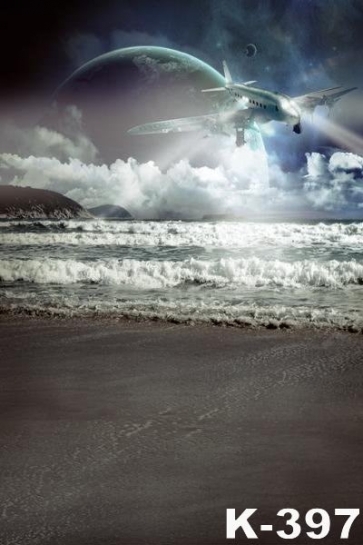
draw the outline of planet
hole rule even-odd
[[[191,133],[145,136],[130,135],[127,131],[134,126],[150,122],[205,114],[217,111],[227,103],[225,93],[201,93],[202,89],[225,86],[224,77],[215,69],[201,60],[187,53],[167,48],[151,46],[138,46],[116,50],[98,57],[76,70],[55,92],[52,110],[47,114],[47,124],[65,133],[71,130],[66,120],[70,107],[76,107],[82,118],[82,129],[98,149],[100,154],[100,160],[109,163],[119,159],[127,160],[130,156],[142,162],[152,160],[165,166],[179,158],[188,158],[192,153],[194,161],[199,159],[192,142],[194,137]]]
[[[75,130],[74,116],[79,127],[80,121],[82,131],[98,150],[98,157],[94,162],[111,164],[118,159],[127,160],[131,157],[139,162],[154,161],[163,171],[183,158],[188,160],[194,166],[217,166],[219,162],[219,153],[223,146],[230,145],[233,150],[235,139],[235,130],[233,126],[223,128],[223,135],[209,135],[204,131],[172,134],[138,135],[128,134],[130,128],[150,122],[209,114],[235,108],[236,104],[226,92],[202,93],[203,89],[224,87],[225,79],[218,71],[203,61],[187,53],[167,48],[152,46],[138,46],[116,50],[98,57],[77,69],[55,92],[52,107],[45,117],[45,125],[72,138]],[[263,149],[263,143],[258,127],[245,131],[252,149]],[[70,120],[70,112],[75,114]]]
[[[251,43],[250,43],[245,46],[244,52],[247,57],[254,57],[257,53],[257,48],[255,44]]]

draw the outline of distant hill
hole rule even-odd
[[[112,205],[107,204],[88,209],[89,213],[97,217],[107,219],[133,219],[132,215],[123,207],[116,205]]]
[[[22,187],[6,185],[0,185],[0,218],[5,219],[54,219],[91,218],[89,212],[76,202],[56,192],[28,187]]]

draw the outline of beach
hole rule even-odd
[[[291,543],[310,543],[303,520],[307,510],[317,507],[327,510],[333,523],[329,535],[321,541],[324,545],[336,543],[344,522],[333,516],[335,508],[360,508],[362,503],[363,451],[363,392],[362,387],[363,335],[332,330],[237,328],[202,325],[188,326],[162,322],[72,318],[60,319],[2,316],[0,320],[1,424],[0,428],[1,506],[1,544],[117,545],[211,545],[249,542],[242,533],[236,533],[236,541],[226,540],[226,508],[235,508],[238,514],[246,508],[258,508],[251,521],[262,544],[289,542],[276,536],[276,529],[287,528],[276,512],[289,506],[301,512],[302,534]],[[348,543],[361,544],[363,527],[359,517],[353,525]],[[260,524],[273,524],[274,532],[260,532]]]

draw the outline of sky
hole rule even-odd
[[[295,96],[316,89],[337,85],[363,87],[361,60],[363,56],[363,0],[218,0],[179,1],[162,0],[106,1],[97,4],[65,0],[60,3],[40,2],[4,2],[0,10],[0,49],[2,73],[0,88],[0,175],[3,183],[31,183],[69,193],[88,206],[102,204],[108,199],[119,200],[116,204],[125,205],[125,199],[136,215],[188,214],[187,194],[195,217],[202,213],[233,212],[261,209],[261,200],[266,201],[266,194],[256,196],[255,175],[251,174],[257,159],[241,152],[241,164],[236,164],[236,150],[223,140],[219,165],[210,168],[211,194],[199,190],[207,173],[190,164],[176,181],[174,166],[156,176],[153,187],[144,194],[148,181],[145,164],[132,163],[131,171],[138,170],[135,195],[129,189],[127,198],[115,180],[113,185],[107,182],[108,194],[97,189],[92,165],[101,166],[97,146],[82,127],[82,112],[70,111],[73,132],[52,131],[41,123],[41,112],[58,86],[77,68],[98,55],[123,47],[138,45],[157,45],[176,49],[196,56],[220,71],[222,60],[226,59],[236,80],[256,79],[261,86]],[[363,180],[361,163],[363,130],[362,93],[360,89],[343,99],[330,118],[314,125],[308,119],[302,138],[291,138],[279,127],[266,130],[264,137],[268,157],[269,181],[259,184],[259,191],[270,191],[270,210],[296,210],[296,214],[319,215],[361,216],[363,210],[361,186]],[[78,161],[89,174],[89,184],[78,184],[75,172],[61,183],[54,173],[55,164],[71,166],[80,170]],[[225,177],[224,192],[217,191],[219,206],[214,203],[215,185],[219,175]],[[244,52],[246,44],[252,42],[257,46],[257,55],[247,59]],[[105,179],[110,179],[109,172],[115,171],[118,158],[105,164]],[[166,184],[173,184],[165,206],[165,196],[158,184]],[[54,161],[44,166],[40,177],[38,168],[43,157]],[[254,179],[246,190],[246,173]],[[239,197],[231,200],[231,191],[237,191]],[[194,193],[190,184],[195,179]],[[200,207],[195,206],[195,194]],[[147,179],[141,179],[141,170]],[[121,169],[125,177],[126,167]]]
[[[363,73],[359,69],[363,44],[362,28],[363,18],[363,2],[359,0],[222,0],[174,1],[163,0],[105,1],[95,4],[78,0],[53,3],[35,0],[27,2],[4,2],[0,8],[1,24],[0,34],[2,77],[1,92],[22,95],[51,90],[81,63],[98,54],[122,46],[149,43],[176,47],[193,53],[219,68],[222,60],[228,58],[237,77],[250,78],[258,74],[260,84],[267,85],[271,83],[283,88],[287,92],[301,92],[313,85],[319,86],[332,81],[342,81],[347,85],[363,83]],[[243,74],[239,73],[245,44],[250,42],[257,44],[259,54],[253,63],[243,63]]]

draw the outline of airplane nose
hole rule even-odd
[[[300,115],[294,114],[289,116],[289,124],[291,124],[293,126],[300,125],[301,119]]]

